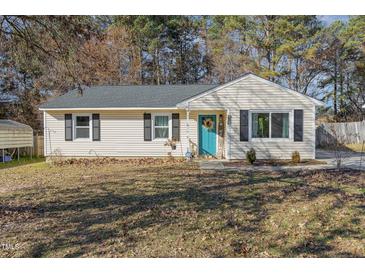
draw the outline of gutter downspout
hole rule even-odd
[[[226,133],[227,139],[226,137],[227,143],[227,159],[230,160],[231,160],[231,124],[232,120],[231,116],[230,111],[231,110],[227,109],[226,114],[226,124],[227,122],[226,129]]]
[[[185,108],[186,112],[186,120],[187,136],[186,134],[187,142],[187,153],[190,153],[191,152],[190,145],[190,129],[189,122],[190,116],[189,118],[190,114],[190,105],[188,101],[187,106],[186,110]]]
[[[43,134],[44,138],[43,142],[44,152],[44,157],[47,157],[47,134],[46,117],[46,112],[44,109],[43,114]]]

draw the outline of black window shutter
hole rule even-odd
[[[92,133],[93,141],[100,141],[100,114],[92,114]]]
[[[299,142],[299,141],[303,141],[303,110],[294,110],[294,141]]]
[[[172,138],[176,141],[180,141],[180,124],[179,113],[173,113],[172,116]]]
[[[73,133],[72,127],[73,129],[72,122],[72,114],[66,114],[64,115],[65,123],[65,141],[71,141],[73,140],[73,136],[72,131]]]
[[[248,110],[240,110],[240,141],[248,141],[249,139],[249,125]]]
[[[144,113],[144,141],[150,141],[152,140],[151,131],[151,114],[149,113]]]

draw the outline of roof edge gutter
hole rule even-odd
[[[42,108],[42,107],[38,109],[41,111],[79,111],[89,110],[87,111],[94,110],[147,110],[151,109],[156,110],[172,110],[179,109],[176,107],[99,107],[79,108],[46,108],[48,107]]]

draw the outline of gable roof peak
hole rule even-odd
[[[177,106],[180,107],[190,102],[222,89],[226,87],[230,86],[243,80],[248,77],[252,77],[269,85],[274,86],[286,92],[288,92],[294,95],[304,97],[308,100],[310,100],[314,105],[318,106],[322,106],[326,105],[323,102],[294,90],[285,87],[272,81],[266,79],[251,72],[246,72],[240,76],[230,81],[218,86],[208,90],[202,93],[187,99],[179,103]]]

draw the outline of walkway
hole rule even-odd
[[[365,170],[365,153],[363,153],[362,158],[361,164],[360,166],[361,154],[360,152],[349,152],[342,160],[342,166],[348,168],[360,170]],[[335,155],[333,151],[326,151],[318,149],[316,151],[316,159],[322,160],[326,161],[328,165],[330,165],[334,167],[336,167],[336,159]]]
[[[229,167],[225,167],[223,163],[228,161],[226,160],[198,160],[199,165],[202,170],[234,170],[257,171],[271,171],[294,170],[311,170],[328,169],[332,169],[336,168],[336,160],[334,152],[330,151],[316,150],[316,159],[326,161],[326,164],[314,165],[283,166],[253,166]],[[342,167],[347,168],[365,171],[365,154],[362,158],[362,163],[360,166],[361,153],[351,152],[348,156],[342,159]]]

